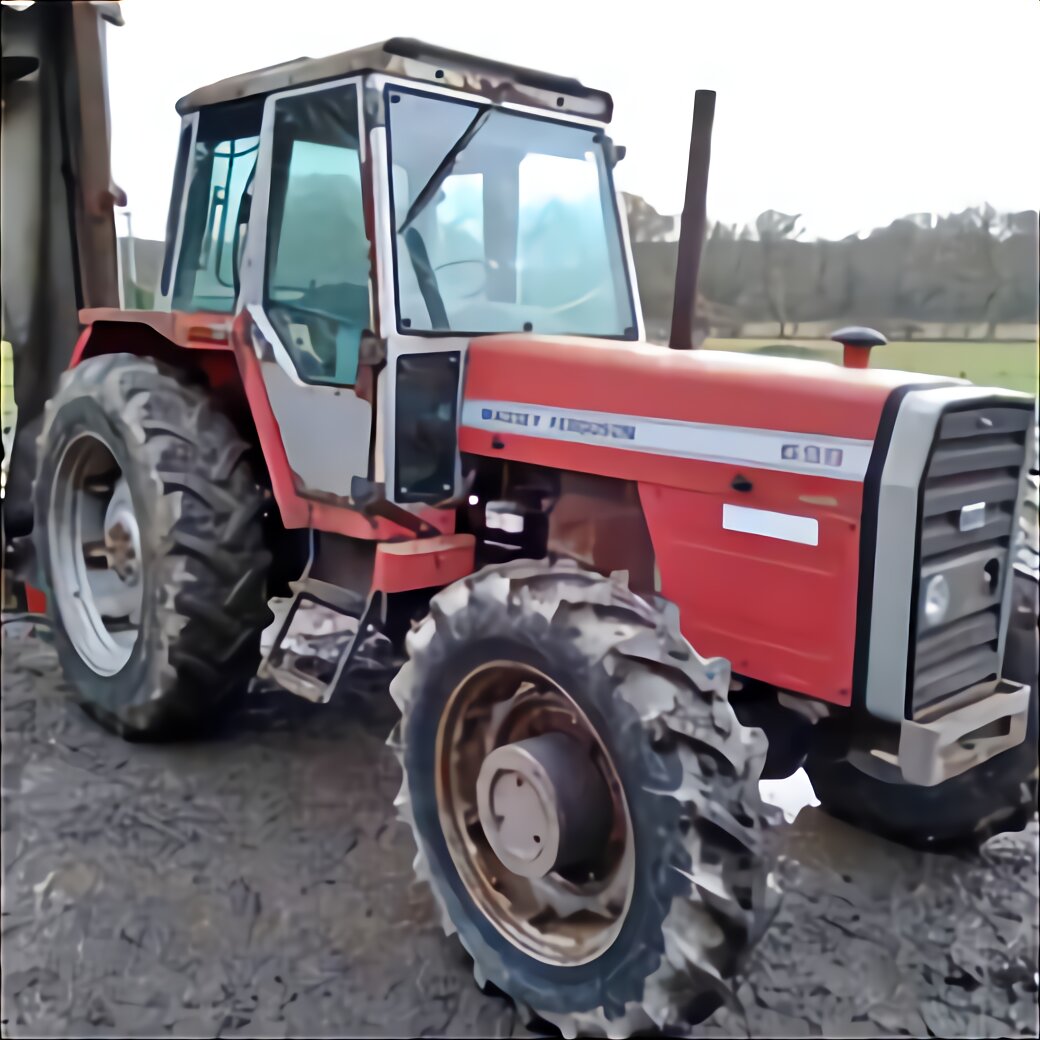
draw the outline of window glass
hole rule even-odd
[[[172,274],[172,263],[186,179],[192,130],[190,125],[183,128],[180,139],[169,208],[166,232],[166,239],[160,285],[160,292],[164,297],[169,291]]]
[[[276,101],[266,279],[266,308],[301,377],[309,381],[351,386],[356,380],[361,332],[371,324],[369,287],[370,251],[364,223],[356,88],[353,84],[281,99]]]
[[[244,196],[250,192],[256,164],[262,108],[257,101],[202,110],[200,117],[184,229],[172,304],[174,309],[193,311],[206,310],[231,313],[236,299],[236,245],[241,246],[240,218]]]
[[[604,305],[600,297],[613,280],[611,249],[600,200],[599,171],[591,153],[580,158],[543,154],[528,154],[519,163],[518,192],[519,196],[517,270],[517,302],[522,306],[540,306],[552,309],[563,319],[568,313],[587,325],[595,323],[595,308]]]
[[[635,337],[635,321],[610,174],[598,130],[390,87],[388,104],[395,229],[398,312],[401,330],[479,332],[522,330]]]

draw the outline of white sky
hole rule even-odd
[[[123,0],[125,26],[108,30],[114,177],[128,195],[136,236],[163,238],[179,121],[173,108],[177,97],[216,79],[304,55],[319,56],[400,35],[566,75],[611,92],[616,106],[611,136],[629,150],[616,172],[619,184],[668,214],[681,210],[694,90],[704,86],[718,91],[709,190],[710,218],[748,223],[766,207],[802,214],[809,234],[837,237],[919,211],[947,212],[988,201],[1000,209],[1037,208],[1040,134],[1029,128],[1040,105],[1040,4],[1035,0],[613,0],[516,0],[511,4],[449,0]]]

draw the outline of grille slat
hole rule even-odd
[[[1015,501],[1018,491],[1018,472],[1008,469],[990,473],[979,474],[973,473],[948,475],[929,480],[925,493],[923,515],[927,517],[955,511],[966,505],[981,502],[992,504]]]
[[[1017,467],[1020,463],[1022,455],[1022,441],[1006,436],[973,439],[961,438],[942,445],[934,452],[929,472],[931,478],[952,474]]]
[[[921,539],[921,555],[923,561],[929,561],[948,552],[953,552],[982,543],[990,542],[1006,546],[1013,529],[1012,518],[1012,507],[1010,503],[1001,508],[995,507],[992,511],[994,516],[981,527],[971,531],[961,531],[955,514],[943,514],[924,520]]]
[[[1028,430],[1032,421],[1031,411],[1026,408],[1012,408],[996,406],[949,412],[943,416],[939,429],[940,440],[945,441],[967,437],[983,437],[1006,432],[1023,432]]]
[[[1010,564],[1009,548],[1014,532],[1014,509],[1026,452],[1025,439],[1033,424],[1032,409],[992,405],[949,412],[942,417],[922,488],[919,552],[917,636],[912,671],[911,711],[915,713],[972,686],[997,677],[999,671],[998,650],[1001,622],[1002,592]],[[924,613],[925,585],[935,574],[942,574],[950,591],[950,608],[941,624],[929,626]],[[961,515],[962,508],[985,502],[984,512]]]
[[[923,634],[917,643],[916,674],[920,676],[957,653],[960,647],[992,643],[995,647],[999,632],[999,620],[997,608],[992,608],[959,620],[938,630]]]
[[[995,644],[969,648],[951,656],[915,676],[915,709],[919,710],[932,704],[941,698],[958,692],[983,681],[997,678],[997,650]]]

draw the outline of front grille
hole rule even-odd
[[[998,649],[1004,588],[1012,561],[1010,547],[1016,526],[1015,509],[1026,451],[1026,435],[1032,433],[1033,417],[1031,409],[992,405],[947,412],[941,419],[921,490],[916,628],[917,637],[909,673],[911,682],[910,707],[913,715],[978,683],[999,677]],[[929,580],[941,573],[949,589],[949,609],[940,623],[930,624],[925,615],[925,593]]]

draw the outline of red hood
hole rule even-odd
[[[821,362],[708,350],[677,351],[653,345],[584,338],[508,334],[476,338],[469,347],[465,400],[539,404],[551,407],[873,440],[884,403],[893,389],[906,384],[950,384],[951,379],[885,370],[853,370]]]

